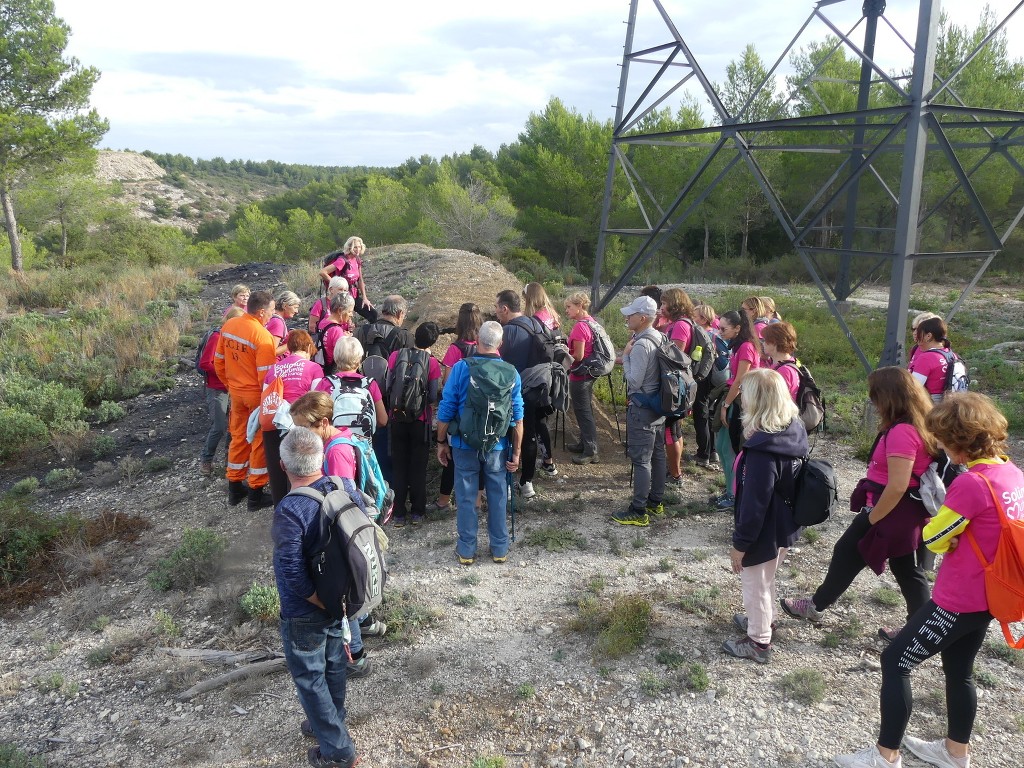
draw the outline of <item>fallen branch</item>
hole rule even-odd
[[[176,697],[176,701],[183,702],[188,701],[199,695],[235,682],[253,677],[270,674],[287,668],[284,657],[280,657],[265,661],[249,664],[243,667],[224,673],[213,678],[199,683]]]
[[[158,647],[156,652],[171,656],[186,659],[200,660],[205,663],[229,665],[234,664],[245,664],[268,659],[283,658],[281,654],[268,651],[256,652],[239,652],[216,650],[181,649],[166,647]]]

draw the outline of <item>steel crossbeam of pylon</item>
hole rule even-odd
[[[994,158],[1003,161],[1010,170],[1024,178],[1024,166],[1010,151],[1024,145],[1024,112],[965,104],[956,91],[956,79],[1024,6],[1021,0],[951,72],[935,73],[940,0],[920,0],[917,30],[912,44],[884,15],[886,0],[863,0],[862,16],[847,33],[828,15],[847,0],[820,0],[760,83],[734,115],[729,111],[660,0],[631,0],[592,288],[593,303],[599,309],[607,305],[649,259],[664,248],[731,172],[747,172],[756,184],[867,372],[874,368],[845,321],[839,305],[888,263],[890,291],[884,348],[878,365],[902,364],[914,261],[947,258],[979,260],[980,266],[946,315],[952,318],[1024,216],[1024,207],[1004,223],[994,220],[975,187],[975,174]],[[834,42],[807,76],[791,90],[790,101],[803,88],[819,101],[821,113],[787,117],[784,103],[768,119],[756,119],[748,113],[758,96],[764,93],[813,21],[822,24]],[[842,162],[798,214],[790,213],[755,154],[763,152],[803,152],[842,156]],[[671,202],[662,206],[630,158],[631,146],[702,150],[706,152],[689,179],[682,179]],[[924,252],[919,245],[919,231],[955,194],[965,197],[978,224],[980,247],[954,252]],[[707,127],[649,133],[638,130],[644,120],[691,80],[697,83],[713,109],[715,122]],[[830,58],[842,49],[860,61],[857,109],[831,114],[813,88],[813,81],[838,82],[818,75]],[[910,75],[892,75],[875,60],[876,38],[880,23],[914,56]],[[868,178],[895,210],[891,227],[858,223],[859,189]],[[640,243],[613,284],[602,294],[601,278],[608,235],[636,238]],[[922,199],[925,156],[942,157],[953,181],[945,193],[925,206]],[[615,181],[623,174],[643,226],[611,226]],[[634,49],[639,5],[652,6],[657,29],[668,41]],[[793,130],[822,136],[821,144],[779,142],[777,137]],[[886,88],[890,103],[883,107],[870,107],[871,88]],[[874,249],[857,245],[857,235],[871,234],[889,244]],[[834,258],[837,266],[834,280],[828,283],[818,257]],[[645,81],[632,71],[638,63],[660,65],[654,75]],[[900,176],[879,166],[881,158],[901,156]],[[957,151],[982,150],[983,156],[965,168]],[[813,237],[841,235],[840,247],[813,243]],[[865,262],[868,266],[856,283],[850,265]],[[844,211],[842,226],[833,226],[827,218]],[[863,25],[865,42],[858,46],[852,35]],[[971,137],[957,140],[957,131],[971,130]],[[639,86],[639,97],[626,97]],[[827,138],[845,134],[846,140]]]

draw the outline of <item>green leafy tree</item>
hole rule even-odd
[[[0,198],[11,251],[12,266],[17,272],[22,269],[22,250],[18,232],[13,192],[25,174],[35,168],[53,166],[62,159],[94,146],[106,132],[108,125],[94,110],[86,111],[93,86],[99,76],[98,69],[81,67],[77,59],[65,56],[70,30],[63,20],[56,17],[52,0],[5,0],[0,5],[0,154]]]
[[[285,255],[292,260],[303,261],[312,259],[331,250],[335,241],[332,229],[322,213],[318,211],[308,212],[298,208],[287,211],[287,225],[282,229],[280,237]]]
[[[236,229],[234,242],[231,248],[232,257],[238,262],[276,261],[282,256],[283,250],[280,237],[281,233],[281,225],[276,219],[262,212],[257,204],[252,204],[246,207]]]
[[[441,246],[466,250],[490,256],[499,255],[522,242],[522,233],[514,227],[517,211],[507,197],[497,193],[482,180],[471,179],[463,185],[458,182],[454,165],[445,161],[441,165],[438,180],[428,189],[428,198],[423,207],[424,214],[439,231]]]
[[[353,232],[358,232],[367,244],[390,244],[406,242],[419,219],[419,214],[412,191],[399,182],[381,175],[371,175],[368,180],[366,190],[359,201],[352,219],[351,226]]]

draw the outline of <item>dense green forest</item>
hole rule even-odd
[[[554,98],[529,117],[516,140],[493,151],[481,146],[442,158],[423,155],[391,168],[308,166],[269,161],[210,159],[144,152],[167,171],[166,181],[184,190],[197,183],[240,182],[271,186],[276,193],[229,213],[202,209],[186,212],[194,225],[184,229],[140,220],[120,201],[118,186],[99,183],[92,172],[96,146],[108,126],[86,106],[97,72],[59,54],[37,72],[24,72],[23,90],[39,89],[40,77],[52,77],[27,115],[12,111],[25,130],[0,153],[0,190],[8,235],[4,249],[14,268],[102,262],[189,265],[226,261],[313,261],[356,233],[371,245],[413,241],[499,256],[514,269],[547,281],[588,282],[593,272],[612,134],[612,122],[597,120]],[[804,280],[804,270],[753,178],[740,163],[652,261],[639,279],[754,279],[768,264],[779,281]],[[792,57],[793,75],[764,89],[745,114],[748,119],[842,112],[855,108],[860,61],[831,39],[807,45]],[[805,141],[841,147],[850,134],[837,128],[834,136],[791,131],[759,139],[776,150],[759,152],[758,161],[788,209],[800,211],[849,155],[786,151]],[[955,178],[946,164],[930,163],[926,168],[925,206],[937,210],[921,230],[924,251],[972,250],[982,228],[965,192],[946,195]],[[1024,100],[1024,62],[1010,58],[1003,31],[957,77],[957,92],[943,98],[991,108],[1017,109]],[[629,163],[646,182],[646,196],[664,210],[708,153],[703,146],[630,145],[624,150]],[[857,246],[866,249],[890,246],[887,220],[894,214],[888,189],[898,189],[901,156],[895,152],[880,155],[860,188],[864,218]],[[1010,159],[988,162],[971,171],[973,188],[998,225],[1009,222],[1024,203],[1024,183],[1008,162],[1024,163],[1019,146],[998,149]],[[767,75],[765,64],[753,45],[728,65],[718,91],[729,110],[737,112]],[[973,30],[942,23],[936,67],[939,76],[949,72],[995,27],[996,19],[987,11]],[[635,131],[662,132],[705,127],[706,105],[684,99],[678,108],[664,107],[643,117]],[[628,179],[616,178],[609,226],[628,229],[643,224]],[[994,151],[983,129],[962,128],[954,139],[977,146],[956,153],[963,168],[971,169]],[[615,278],[638,244],[626,237],[608,237],[603,279]],[[18,0],[17,6],[51,11],[21,23],[68,32],[47,0]],[[835,207],[817,229],[820,246],[836,247],[842,206]],[[1022,238],[1018,233],[994,267],[1008,273],[1022,260]],[[975,263],[950,267],[932,262],[920,266],[922,278],[967,274]],[[870,107],[886,107],[894,94],[880,82],[874,86]],[[724,151],[707,176],[724,167],[731,155]],[[174,213],[159,200],[156,213],[167,221]]]

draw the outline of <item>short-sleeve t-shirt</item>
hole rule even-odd
[[[995,553],[1001,527],[989,487],[976,475],[982,474],[988,479],[1009,518],[1017,520],[1024,519],[1024,475],[1013,463],[987,459],[970,463],[968,472],[957,477],[950,485],[943,506],[969,521],[968,526],[980,549],[990,561]],[[961,535],[958,548],[945,553],[936,578],[932,598],[941,608],[956,613],[984,611],[988,609],[982,566],[968,540]]]
[[[325,360],[327,364],[333,364],[334,360],[334,349],[339,339],[349,334],[345,327],[345,323],[332,326],[326,330],[323,335],[324,345],[323,343]]]
[[[325,375],[320,365],[293,353],[285,357],[270,367],[264,380],[264,384],[268,384],[276,378],[281,378],[284,390],[284,399],[290,403],[312,390],[315,383]]]
[[[891,427],[878,442],[869,460],[866,476],[868,480],[884,486],[888,484],[888,456],[913,460],[912,474],[919,477],[925,472],[933,459],[928,453],[923,440],[913,424],[897,423]],[[914,488],[918,487],[919,481],[911,476],[909,487]]]
[[[317,319],[318,324],[325,316],[329,316],[329,311],[327,311],[327,303],[326,299],[318,299],[313,305],[310,311],[310,316]]]
[[[429,383],[441,379],[441,372],[440,363],[432,355],[428,355],[428,395],[429,393]],[[423,414],[420,415],[419,421],[432,421],[433,415],[432,406],[428,403]],[[387,363],[389,371],[394,369],[400,349],[390,353]]]
[[[351,255],[347,257],[343,255],[332,264],[335,270],[335,274],[341,276],[345,277],[349,284],[349,292],[355,300],[358,296],[358,282],[361,275],[362,262],[357,258]]]
[[[266,328],[277,341],[279,345],[283,343],[288,333],[288,329],[284,320],[280,315],[274,314],[268,322]]]
[[[760,367],[760,356],[759,352],[751,342],[743,342],[733,353],[730,359],[729,366],[730,374],[727,383],[731,386],[735,381],[737,377],[739,363],[746,360],[750,365],[750,369],[754,369]]]
[[[796,365],[781,361],[772,365],[772,368],[780,374],[786,383],[791,395],[795,402],[799,388],[800,378]]]
[[[543,307],[534,314],[534,317],[542,323],[548,330],[552,331],[559,328],[559,324],[549,310]]]
[[[580,318],[574,325],[566,341],[571,352],[579,341],[583,343],[583,359],[592,354],[593,349],[594,335],[590,323],[592,320],[589,316],[584,318]],[[571,381],[582,381],[590,377],[580,374],[570,372],[569,377]]]
[[[457,344],[452,343],[448,348],[441,362],[442,365],[450,369],[459,361],[465,358],[462,351]],[[475,349],[477,342],[462,340],[459,342],[464,345],[471,345]]]
[[[937,350],[919,350],[909,364],[907,368],[917,381],[923,384],[927,392],[933,396],[941,396],[944,392],[947,367],[946,356]]]
[[[330,440],[325,443],[325,455],[326,473],[329,477],[333,475],[343,478],[356,479],[356,463],[354,449],[350,445],[339,443],[330,446]],[[332,440],[337,437],[353,437],[351,432],[347,427],[336,428],[335,433],[331,435]]]
[[[675,342],[682,342],[682,344],[677,344],[684,352],[690,348],[692,333],[692,329],[689,323],[681,319],[671,323],[663,331],[669,339]]]
[[[368,379],[369,383],[367,388],[374,403],[378,403],[383,402],[381,390],[374,379]],[[324,377],[316,387],[314,391],[320,391],[331,392],[333,388],[331,377]],[[344,379],[358,382],[364,378],[358,371],[335,374],[337,377]]]
[[[329,313],[317,323],[317,329],[321,330],[329,325],[333,322],[338,322],[332,319],[330,313]],[[339,324],[346,335],[351,335],[354,329],[354,324],[350,321],[344,321]]]

